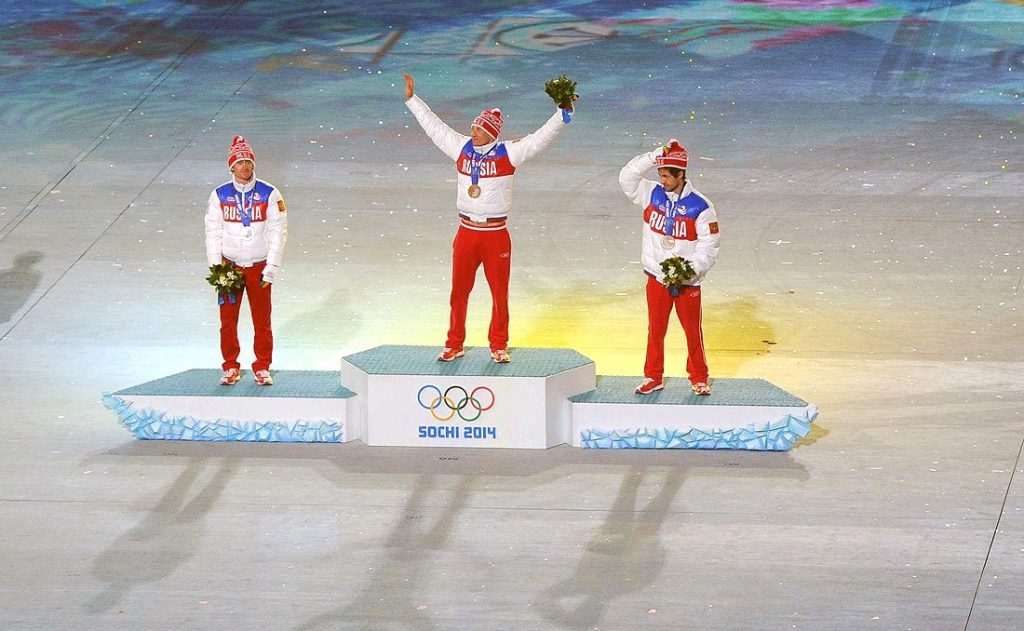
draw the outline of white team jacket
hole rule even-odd
[[[210,194],[205,221],[205,237],[207,257],[210,265],[220,264],[223,257],[243,267],[248,267],[265,259],[272,271],[269,275],[265,273],[265,280],[273,280],[273,271],[281,262],[287,237],[287,216],[284,201],[278,189],[267,182],[255,178],[244,187],[240,187],[233,179],[217,188]],[[245,230],[238,208],[243,205],[250,210],[253,235],[251,239],[242,239]]]
[[[717,260],[720,240],[719,227],[715,209],[709,200],[693,188],[688,179],[680,195],[666,191],[660,183],[643,178],[644,173],[656,165],[656,158],[662,154],[660,150],[636,156],[621,169],[619,177],[620,186],[627,197],[644,209],[643,218],[644,222],[641,259],[645,272],[664,284],[664,276],[660,265],[663,260],[676,256],[689,260],[696,274],[687,284],[693,286],[699,286],[702,279]],[[668,203],[675,203],[678,213],[672,233],[674,244],[666,248],[665,217]]]
[[[565,125],[559,109],[541,128],[519,140],[510,142],[498,141],[475,149],[479,154],[487,154],[482,165],[478,184],[481,188],[481,195],[474,199],[467,193],[471,183],[471,160],[464,150],[470,142],[470,136],[458,133],[441,120],[417,95],[413,95],[406,104],[428,136],[443,153],[456,162],[457,175],[457,210],[470,220],[480,222],[506,218],[512,201],[512,181],[516,168],[540,152],[549,145]]]

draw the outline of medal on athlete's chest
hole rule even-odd
[[[255,235],[255,228],[251,225],[252,217],[252,206],[253,196],[249,196],[249,203],[247,207],[244,192],[235,197],[236,199],[240,221],[243,227],[240,236],[243,241],[248,241],[253,239]]]
[[[497,147],[497,144],[485,154],[480,154],[474,150],[470,157],[470,168],[471,184],[467,190],[469,197],[475,199],[481,195],[482,189],[478,184],[485,159],[493,153]]]
[[[676,241],[674,237],[668,235],[664,235],[662,239],[662,243],[665,249],[670,249],[674,248],[675,242]]]

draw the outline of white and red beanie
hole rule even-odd
[[[497,108],[490,108],[482,111],[473,121],[472,126],[478,127],[491,136],[493,139],[497,139],[500,133],[503,122],[501,111]]]
[[[250,145],[243,136],[235,136],[229,149],[228,164],[229,169],[237,162],[243,160],[247,160],[255,164],[255,155]]]
[[[688,161],[688,151],[675,139],[670,139],[668,145],[663,148],[663,152],[661,156],[656,157],[656,167],[661,168],[666,167],[671,168],[686,169]]]

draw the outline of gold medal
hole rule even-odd
[[[675,239],[671,236],[665,235],[662,240],[663,245],[666,249],[670,249],[674,247],[675,243]]]
[[[481,186],[474,184],[468,188],[468,195],[474,199],[479,197],[481,193]]]

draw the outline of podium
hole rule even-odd
[[[269,388],[256,385],[247,371],[239,383],[231,387],[219,386],[220,371],[194,369],[105,395],[104,403],[137,438],[209,441],[294,442],[344,442],[356,439],[373,446],[545,449],[565,443],[585,449],[714,449],[786,451],[808,433],[819,409],[763,379],[714,378],[712,396],[693,395],[686,377],[669,377],[663,390],[644,396],[633,393],[641,377],[597,376],[594,362],[573,349],[512,348],[512,363],[494,364],[487,348],[468,348],[464,357],[447,363],[436,361],[437,347],[385,345],[342,357],[340,371],[274,371],[275,384]]]
[[[464,357],[450,362],[437,362],[438,347],[421,346],[380,346],[369,350],[344,357],[341,363],[341,381],[357,394],[352,420],[363,442],[372,446],[427,446],[542,449],[569,442],[572,424],[569,397],[593,389],[596,377],[594,362],[572,349],[511,348],[512,363],[494,364],[488,348],[468,348]]]

